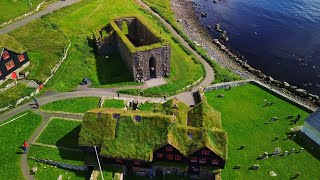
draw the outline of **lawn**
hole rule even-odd
[[[38,143],[53,145],[60,147],[65,147],[75,149],[77,150],[77,144],[80,128],[82,123],[78,121],[67,120],[63,119],[52,119],[42,132],[36,141]],[[85,162],[89,157],[90,155],[82,152],[60,149],[53,148],[36,145],[32,145],[29,150],[28,157],[32,157],[42,159],[47,159],[63,163],[66,163],[78,166],[83,166]],[[29,167],[34,167],[34,166],[38,168],[38,172],[34,175],[36,179],[55,179],[61,174],[63,175],[63,179],[85,179],[89,173],[86,171],[73,171],[52,166],[29,159],[28,161]]]
[[[80,152],[71,151],[52,148],[32,145],[29,149],[28,157],[32,157],[35,158],[52,160],[58,162],[64,163],[68,163],[73,165],[80,166],[84,165],[84,162],[86,158],[86,156],[84,153]],[[84,179],[88,176],[88,172],[86,171],[81,171],[69,170],[60,168],[46,164],[38,162],[34,160],[30,159],[28,159],[28,166],[31,168],[36,166],[38,170],[34,176],[36,180],[37,179],[41,180],[44,179],[57,179],[59,175],[63,175],[63,179]]]
[[[0,93],[0,108],[3,108],[9,105],[11,105],[15,106],[15,105],[17,101],[18,100],[23,97],[28,96],[36,89],[33,89],[28,87],[24,84],[18,84],[10,89]]]
[[[84,113],[91,109],[98,108],[100,98],[96,97],[84,97],[82,98],[73,98],[57,101],[41,106],[41,109],[51,111],[57,111],[75,113]]]
[[[41,122],[41,116],[38,115],[31,112],[27,112],[28,114],[4,126],[0,127],[0,140],[1,144],[0,149],[0,161],[2,164],[0,169],[1,179],[24,179],[21,169],[20,162],[21,154],[23,151],[18,147],[21,147],[24,140],[28,140],[32,134]],[[21,116],[18,115],[14,117]]]
[[[295,115],[300,114],[303,120],[310,114],[289,103],[284,101],[253,85],[245,85],[240,87],[234,88],[228,91],[224,90],[219,90],[207,92],[206,95],[209,104],[218,110],[222,113],[222,122],[223,128],[228,132],[228,160],[225,168],[222,172],[222,179],[270,179],[269,172],[274,171],[277,175],[277,179],[289,179],[301,171],[300,179],[319,179],[320,175],[319,146],[304,143],[303,146],[306,150],[301,153],[296,153],[285,156],[273,156],[265,160],[257,160],[257,158],[265,152],[272,153],[276,147],[282,148],[282,153],[286,150],[290,152],[291,148],[298,150],[301,148],[300,143],[291,140],[287,140],[287,133],[291,132],[290,128],[303,125],[303,121],[301,119],[296,126],[287,119],[288,115]],[[260,170],[247,170],[254,164],[260,164]],[[270,102],[275,102],[272,106],[265,106],[264,98]],[[269,121],[273,117],[278,117],[279,121],[274,122]],[[237,170],[233,169],[237,165],[241,165],[241,169]],[[246,145],[243,150],[236,150],[242,145]],[[224,94],[224,98],[218,98],[217,94]],[[312,148],[307,146],[314,146],[314,150],[309,151]],[[277,141],[273,141],[276,137],[280,137]],[[298,135],[296,139],[301,139]],[[305,142],[308,140],[301,140]]]
[[[38,138],[37,141],[38,143],[54,145],[60,147],[77,148],[77,141],[78,139],[81,126],[82,123],[78,121],[61,119],[52,119],[48,125],[46,127]]]
[[[0,2],[0,6],[2,10],[0,12],[0,24],[1,24],[15,18],[31,11],[35,9],[42,1],[43,0],[28,0],[30,1],[24,0],[1,0]]]
[[[143,103],[143,104],[139,106],[139,110],[144,111],[148,111],[153,112],[155,107],[156,107],[158,103],[153,103],[145,102],[147,103]]]
[[[103,108],[116,108],[121,109],[125,107],[125,104],[123,100],[111,99],[107,99],[104,101]]]

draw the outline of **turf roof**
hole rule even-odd
[[[204,119],[201,123],[204,126],[196,127],[185,126],[187,125],[178,121],[184,117],[186,119],[189,108],[176,99],[172,99],[162,104],[155,112],[133,111],[114,109],[93,109],[85,114],[79,140],[79,144],[83,146],[91,146],[96,145],[101,147],[100,155],[111,158],[134,159],[148,161],[152,161],[154,151],[168,144],[173,146],[186,156],[187,156],[203,148],[207,147],[222,158],[227,159],[227,137],[226,132],[217,127],[221,127],[220,118],[220,113],[211,108],[208,104],[204,103],[200,106],[195,107],[190,114],[199,120]],[[205,121],[213,121],[218,118],[215,123],[210,123]],[[136,120],[135,116],[140,116],[139,121]],[[120,116],[115,118],[114,114],[120,114]],[[210,113],[216,113],[211,116]],[[211,109],[204,109],[209,107]]]
[[[221,117],[221,113],[218,111],[214,109],[208,104],[206,100],[204,100],[189,111],[188,116],[188,126],[198,127],[202,127],[210,129],[216,128],[220,129],[222,128]]]

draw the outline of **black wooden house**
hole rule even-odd
[[[17,79],[18,76],[20,71],[30,64],[28,54],[27,56],[27,52],[22,53],[18,53],[13,51],[6,48],[1,48],[0,51],[0,82],[8,78]]]

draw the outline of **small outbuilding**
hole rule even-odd
[[[304,133],[314,141],[318,144],[320,145],[320,107],[318,110],[313,113],[306,119],[303,127],[301,131]]]

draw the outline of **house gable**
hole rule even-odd
[[[154,150],[153,157],[153,162],[159,161],[163,161],[180,162],[185,162],[187,158],[177,149],[171,145],[169,144],[166,145],[160,148],[155,151]]]
[[[188,164],[193,165],[210,166],[224,168],[225,162],[225,160],[219,156],[207,147],[203,147],[205,148],[202,148],[189,155],[189,159]]]

